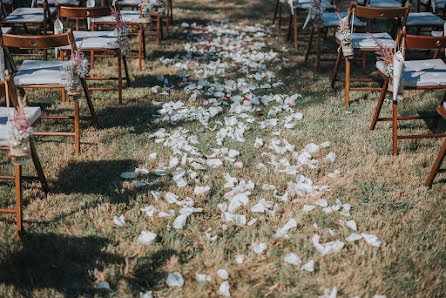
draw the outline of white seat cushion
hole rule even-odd
[[[2,2],[3,4],[12,5],[14,1],[15,0],[3,0]]]
[[[11,34],[12,32],[12,28],[10,27],[1,27],[1,30],[3,34]]]
[[[440,59],[429,59],[425,60],[413,60],[405,62],[405,67],[403,71],[402,80],[404,86],[413,87],[441,86],[446,86],[446,64]],[[384,72],[384,63],[381,61],[377,61],[376,66],[381,72]]]
[[[352,45],[354,49],[377,49],[377,44],[373,38],[370,33],[353,33],[352,38]],[[395,48],[395,42],[392,38],[388,33],[373,33],[373,37],[374,37],[382,43],[384,47],[391,48]],[[345,37],[340,33],[336,31],[336,40],[342,41]]]
[[[119,7],[120,6],[137,6],[142,2],[139,0],[118,0]],[[285,0],[284,2],[286,2]]]
[[[444,8],[446,3],[446,0],[436,0],[435,2],[435,6],[440,8]],[[431,5],[431,0],[420,0],[420,4],[421,3],[425,5]]]
[[[409,13],[406,23],[407,26],[442,26],[445,22],[446,21],[437,16],[430,12],[421,12],[419,13]]]
[[[0,146],[3,147],[9,146],[9,129],[7,125],[8,115],[8,109],[5,107],[0,107]],[[28,126],[32,126],[36,120],[40,117],[41,111],[40,107],[25,107],[25,114],[28,119]],[[10,107],[9,111],[11,119],[13,119],[15,109]]]
[[[307,9],[311,7],[312,5],[312,1],[310,0],[299,0],[297,3],[293,3],[293,7],[299,9]],[[321,6],[326,9],[332,9],[332,10],[336,9],[336,5],[332,4],[328,1],[326,0],[322,0],[321,2]]]
[[[68,65],[69,61],[50,61],[28,60],[24,60],[19,70],[14,78],[14,82],[17,86],[30,85],[37,85],[54,84],[63,85],[63,80],[64,74],[61,69],[64,65]]]
[[[118,42],[117,35],[114,31],[73,31],[73,35],[75,39],[76,45],[78,48],[85,49],[117,49],[119,46]],[[70,46],[65,46],[61,49],[70,49]]]
[[[59,5],[76,6],[80,6],[80,1],[78,0],[48,0],[48,4],[51,5],[51,6],[56,4],[57,3],[61,4]],[[43,5],[44,1],[40,0],[37,1],[38,5]]]
[[[388,8],[397,7],[401,7],[401,2],[394,0],[370,0],[369,7]]]
[[[337,27],[339,23],[339,18],[336,12],[324,12],[322,16],[323,26],[326,27]],[[354,26],[357,27],[364,27],[367,25],[366,23],[361,21],[357,18],[355,16],[354,22]],[[342,12],[338,15],[342,18],[346,17],[348,14],[348,12]]]
[[[121,10],[121,15],[124,23],[134,23],[138,24],[147,22],[146,20],[140,17],[140,12],[138,11]],[[114,20],[113,16],[107,16],[98,18],[91,19],[93,23],[109,23],[114,22]]]
[[[10,14],[5,18],[3,20],[4,22],[25,23],[40,23],[44,21],[44,19],[43,8],[17,8]],[[56,12],[56,7],[51,7],[52,8],[49,8],[51,16],[52,14],[53,16]]]
[[[444,31],[432,31],[432,36],[437,37],[441,37],[443,35]]]

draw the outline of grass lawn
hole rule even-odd
[[[152,39],[148,43],[148,56],[139,73],[136,58],[128,61],[133,85],[123,91],[124,106],[117,106],[117,93],[100,91],[92,94],[101,129],[95,131],[88,121],[81,122],[81,154],[75,157],[73,139],[54,137],[35,137],[38,152],[51,189],[46,198],[37,182],[24,182],[23,218],[25,231],[20,242],[15,239],[15,216],[0,214],[0,297],[109,296],[137,296],[151,292],[153,296],[193,297],[218,296],[226,285],[218,269],[227,270],[231,296],[315,297],[335,291],[342,297],[385,295],[389,297],[410,296],[446,296],[446,177],[439,175],[431,189],[424,188],[424,183],[442,144],[442,139],[401,140],[399,157],[392,156],[391,123],[380,122],[374,132],[369,130],[379,92],[352,92],[350,107],[345,107],[343,83],[339,82],[333,91],[329,86],[334,62],[322,62],[321,75],[315,71],[315,54],[305,64],[303,56],[307,41],[300,41],[297,52],[286,38],[286,29],[279,38],[271,24],[275,0],[175,0],[174,25],[158,49]],[[442,91],[407,91],[400,115],[435,115],[435,109],[443,95]],[[28,105],[40,105],[48,113],[71,112],[72,104],[60,102],[60,91],[28,91]],[[13,184],[0,182],[0,205],[4,208],[15,205]],[[428,132],[432,122],[412,121],[400,124],[401,133]],[[35,128],[39,131],[72,129],[71,123],[43,119]],[[92,73],[109,74],[116,70],[116,60],[98,60]],[[179,272],[184,280],[183,287],[170,287],[165,283],[172,272]],[[146,245],[139,242],[142,231],[156,232],[156,238]],[[336,45],[327,40],[323,57],[335,57]],[[144,168],[148,171],[131,179],[121,178],[123,172],[134,173],[135,168]],[[12,167],[5,156],[0,165],[2,173],[11,173]],[[267,202],[262,213],[252,211],[262,199]],[[113,219],[124,215],[126,225],[118,226]],[[301,262],[287,263],[290,253],[297,255]],[[178,227],[181,213],[188,215],[184,227]],[[370,55],[367,68],[374,71],[374,56]],[[391,104],[384,103],[383,113],[391,115]],[[196,274],[205,274],[211,281],[198,281]],[[295,223],[287,232],[280,230],[286,223]],[[30,165],[23,170],[27,176],[34,173]],[[258,244],[266,244],[263,251],[254,251]],[[97,289],[104,280],[110,289]],[[359,64],[353,66],[353,73],[361,73]],[[360,240],[347,241],[353,232]],[[82,101],[82,113],[87,115],[87,106]],[[443,120],[438,127],[444,132],[446,126]],[[200,186],[210,186],[200,194]]]

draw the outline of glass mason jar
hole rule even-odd
[[[24,138],[19,140],[12,136],[9,141],[10,145],[10,150],[11,162],[15,165],[24,165],[30,162],[31,160],[31,149],[29,137]]]
[[[80,101],[83,89],[81,85],[79,75],[75,73],[72,74],[72,75],[68,77],[67,83],[66,90],[71,100],[76,102]]]

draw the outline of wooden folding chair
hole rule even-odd
[[[307,61],[310,53],[310,51],[315,33],[316,33],[317,37],[317,57],[316,68],[318,73],[320,73],[320,61],[333,61],[333,59],[326,59],[328,58],[321,59],[322,47],[322,42],[326,39],[328,31],[332,29],[336,30],[338,26],[339,22],[339,17],[343,18],[348,16],[348,12],[338,12],[327,12],[322,15],[320,23],[312,20],[312,25],[309,42],[308,42],[304,60]],[[361,21],[355,17],[354,23],[356,28],[360,27],[364,28],[368,25],[366,23]]]
[[[430,50],[435,50],[434,59],[414,60],[405,61],[405,65],[402,75],[402,84],[404,89],[415,90],[419,90],[446,89],[446,63],[441,59],[436,59],[438,50],[446,48],[446,36],[439,37],[411,35],[405,33],[404,28],[399,34],[398,40],[405,40],[402,43],[398,43],[396,49],[398,49],[399,44],[405,45],[405,49]],[[413,135],[398,135],[398,121],[405,120],[424,119],[427,117],[413,116],[408,116],[402,117],[398,116],[398,101],[392,101],[393,111],[391,118],[381,118],[379,117],[389,84],[390,79],[385,73],[383,61],[377,61],[376,65],[379,74],[383,77],[384,81],[380,96],[370,128],[370,130],[374,130],[378,121],[392,121],[393,155],[398,155],[397,141],[400,139],[409,139],[430,138],[445,137],[446,133],[419,134]]]
[[[45,35],[48,31],[49,25],[53,20],[54,15],[55,17],[56,9],[53,7],[49,7],[48,0],[43,0],[43,7],[35,8],[18,8],[14,9],[11,13],[1,20],[2,25],[10,26],[15,27],[13,26],[21,25],[25,27],[25,31],[28,25],[36,25],[40,27],[40,33]]]
[[[300,0],[293,2],[291,9],[292,13],[290,14],[289,23],[288,37],[290,37],[292,30],[293,32],[294,48],[297,49],[298,45],[298,15],[303,12],[308,14],[308,10],[312,5],[312,0]],[[332,12],[339,11],[339,0],[321,0],[321,6],[324,7],[326,12]],[[279,23],[279,35],[280,33],[280,21]]]
[[[351,23],[353,14],[357,17],[369,20],[378,19],[394,20],[394,24],[392,31],[396,31],[400,24],[404,27],[410,8],[410,3],[407,7],[395,8],[379,8],[360,6],[353,3],[350,4],[348,20],[350,25]],[[375,52],[377,49],[377,44],[375,39],[379,40],[385,47],[394,48],[395,43],[391,35],[386,32],[374,33],[372,38],[372,33],[352,33],[352,45],[354,50],[362,53],[362,58],[354,58],[352,59],[362,61],[363,72],[365,72],[366,62],[365,56],[366,52]],[[345,103],[348,107],[350,103],[350,91],[379,91],[383,88],[363,87],[350,88],[350,83],[355,81],[366,82],[372,82],[371,78],[352,79],[350,72],[351,63],[349,59],[344,58],[345,64]],[[342,51],[339,51],[332,76],[331,88],[334,88],[341,59]],[[337,32],[336,35],[336,40],[339,45],[341,45],[343,39],[343,35]]]
[[[68,64],[68,61],[52,61],[24,60],[18,71],[14,62],[9,54],[9,48],[20,48],[32,50],[57,48],[59,47],[70,46],[73,53],[76,49],[76,45],[72,33],[70,29],[67,33],[55,35],[28,36],[3,34],[0,41],[6,55],[6,61],[10,72],[15,74],[14,79],[14,84],[22,90],[23,88],[44,89],[62,89],[62,100],[65,101],[65,90],[67,82],[62,79],[63,75],[62,67]],[[74,120],[75,127],[74,132],[35,132],[34,135],[75,137],[75,154],[80,153],[79,102],[72,99],[74,107]],[[90,119],[97,130],[99,127],[93,105],[88,90],[85,78],[80,78],[81,83],[91,115]],[[71,116],[64,116],[48,115],[40,117],[46,119],[73,119]]]
[[[76,23],[75,31],[72,32],[76,43],[76,47],[86,52],[90,52],[90,67],[94,68],[94,57],[116,57],[117,63],[118,77],[90,77],[86,80],[117,80],[117,87],[90,87],[89,90],[113,90],[118,91],[118,102],[120,106],[122,103],[122,63],[124,64],[125,78],[128,87],[130,84],[130,80],[127,67],[126,56],[122,55],[117,36],[114,31],[94,31],[95,26],[91,25],[91,31],[79,31],[79,20],[85,20],[89,17],[93,19],[106,16],[110,16],[112,12],[111,7],[79,7],[57,6],[58,14],[59,18],[75,19]],[[66,52],[70,51],[70,47],[66,46],[61,48],[61,60],[63,60]],[[110,54],[96,54],[96,52],[108,53]]]
[[[437,157],[430,173],[427,179],[425,184],[427,187],[431,187],[435,178],[438,173],[446,173],[446,169],[442,169],[440,168],[443,161],[446,155],[446,138]],[[443,105],[438,106],[437,109],[438,114],[445,119],[446,119],[446,112],[445,103],[443,103]]]
[[[1,208],[0,213],[4,213],[15,214],[16,216],[17,233],[16,234],[18,239],[20,239],[20,234],[22,230],[22,181],[24,177],[22,177],[22,165],[14,165],[14,175],[0,175],[0,179],[5,180],[15,181],[15,195],[16,201],[15,208]],[[8,107],[0,107],[0,150],[8,153],[9,158],[9,127],[7,126],[8,116]],[[43,190],[47,195],[48,191],[48,185],[34,144],[32,138],[30,138],[30,145],[32,161],[37,173],[37,177],[29,177],[39,179]],[[13,81],[9,75],[5,81],[0,82],[0,96],[6,96],[13,103],[14,107],[18,108],[17,93]],[[36,122],[40,115],[40,107],[25,107],[25,115],[27,115],[29,126]],[[15,108],[9,108],[9,112],[12,118],[15,111]]]
[[[421,28],[426,27],[430,27],[430,29],[435,30],[433,29],[439,28],[443,26],[445,22],[446,21],[431,12],[421,12],[417,11],[419,12],[410,12],[407,18],[406,25],[406,27],[412,27],[417,29],[417,32],[419,32]],[[402,6],[405,6],[405,3],[410,1],[403,0],[402,2]]]
[[[138,36],[139,41],[138,48],[138,55],[127,55],[128,58],[138,58],[138,70],[142,71],[142,59],[146,57],[146,47],[145,36],[155,36],[157,48],[159,47],[160,41],[163,37],[163,21],[166,25],[166,28],[168,32],[169,21],[166,17],[159,13],[152,16],[151,21],[157,24],[153,34],[151,28],[145,28],[149,23],[143,15],[142,8],[138,7],[138,9],[134,11],[128,10],[121,10],[122,21],[131,29],[130,35]],[[92,25],[95,29],[99,26],[111,26],[115,23],[112,16],[104,16],[92,19]],[[115,6],[117,7],[121,5],[121,1]],[[136,8],[137,6],[132,6]]]

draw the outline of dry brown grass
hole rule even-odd
[[[318,185],[329,184],[333,191],[323,196],[332,204],[337,198],[352,205],[351,218],[357,222],[360,231],[378,235],[383,242],[379,250],[368,245],[363,241],[347,244],[340,252],[321,257],[311,244],[314,222],[319,226],[322,242],[346,238],[349,230],[338,225],[339,215],[327,215],[319,211],[306,214],[300,212],[305,202],[287,203],[277,217],[266,217],[253,227],[238,227],[231,225],[223,232],[217,204],[223,202],[222,175],[230,170],[231,176],[252,180],[258,187],[265,183],[276,185],[281,194],[291,177],[270,172],[260,172],[255,169],[257,162],[268,160],[258,152],[269,151],[226,140],[225,146],[239,150],[245,166],[239,169],[226,166],[207,172],[210,178],[202,178],[202,183],[212,186],[210,196],[193,196],[193,185],[179,190],[169,177],[148,176],[156,185],[139,191],[133,189],[133,182],[123,181],[118,175],[140,165],[154,171],[160,162],[169,161],[171,152],[147,137],[162,126],[172,130],[181,125],[193,132],[201,125],[195,122],[162,124],[155,123],[151,116],[156,110],[151,101],[187,100],[188,96],[180,88],[167,97],[152,93],[148,86],[157,85],[156,74],[174,78],[180,72],[176,67],[162,65],[158,58],[184,54],[179,25],[182,21],[204,23],[210,20],[229,20],[233,24],[271,24],[273,1],[248,0],[228,1],[183,0],[175,2],[175,25],[167,40],[158,49],[151,44],[143,71],[138,73],[136,61],[129,62],[134,86],[124,91],[124,106],[118,107],[115,93],[103,92],[93,94],[101,128],[96,132],[86,122],[82,126],[82,154],[74,157],[72,141],[58,138],[37,138],[38,150],[52,191],[45,199],[37,183],[26,183],[24,187],[24,223],[26,232],[21,243],[14,240],[14,217],[0,215],[0,296],[137,296],[140,292],[151,291],[157,296],[215,297],[220,283],[215,272],[222,267],[230,273],[231,292],[234,297],[273,296],[283,297],[312,296],[323,293],[323,288],[336,286],[339,295],[369,297],[379,293],[389,297],[408,296],[445,296],[446,267],[445,178],[438,178],[432,189],[426,189],[423,184],[443,140],[400,141],[401,154],[397,157],[391,156],[390,125],[381,123],[373,133],[368,129],[378,94],[370,92],[355,92],[353,104],[347,110],[343,103],[343,89],[340,85],[333,91],[328,88],[332,64],[325,62],[321,76],[314,72],[314,59],[304,65],[302,54],[305,42],[301,43],[298,53],[283,38],[267,38],[271,48],[289,59],[276,74],[286,85],[273,90],[278,93],[302,93],[296,107],[305,117],[294,130],[282,131],[282,136],[301,150],[308,143],[332,142],[331,147],[314,155],[321,161],[317,170],[304,170],[302,174],[311,178]],[[173,218],[149,218],[140,212],[140,208],[152,204],[164,212],[173,207],[164,201],[155,201],[149,192],[153,189],[174,192],[181,197],[191,196],[204,213],[192,215],[182,231],[166,230]],[[406,112],[433,111],[441,92],[412,92],[403,107]],[[71,108],[68,104],[58,104],[58,93],[36,92],[32,103],[50,106],[51,111]],[[304,262],[315,259],[315,273],[302,271],[282,261],[287,252],[296,252]],[[298,227],[289,232],[290,239],[273,241],[271,235],[291,218],[297,219]],[[180,271],[186,281],[181,289],[168,288],[165,283],[168,272]],[[206,131],[199,134],[199,150],[209,153],[209,147],[215,147],[215,133]],[[141,230],[149,230],[158,234],[157,240],[148,247],[139,245],[136,240]],[[247,135],[247,144],[252,143],[257,135],[269,140],[273,129],[252,128]],[[1,184],[0,191],[2,206],[13,204],[11,187]],[[250,248],[252,241],[267,242],[270,248],[262,255],[256,255]],[[256,188],[251,196],[250,206],[262,198],[274,200],[271,194]],[[198,283],[195,279],[195,272],[211,274],[212,283]],[[111,60],[96,64],[100,72],[111,72],[115,66]],[[113,226],[113,216],[125,215],[127,225],[121,229]],[[93,289],[103,279],[110,283],[112,291],[103,292]],[[328,149],[334,151],[338,158],[334,164],[322,160]],[[427,127],[421,121],[409,125],[412,131],[426,131]],[[209,242],[203,233],[212,227],[212,235],[220,235],[217,242]],[[246,261],[239,265],[233,260],[237,254],[246,254]],[[337,169],[343,174],[333,179],[325,176]],[[42,122],[38,129],[54,128],[51,123]],[[148,157],[149,152],[159,152],[156,161]],[[334,237],[328,233],[329,227],[338,230]],[[5,171],[11,167],[5,160],[1,166]],[[63,129],[66,124],[56,124],[56,129]]]

